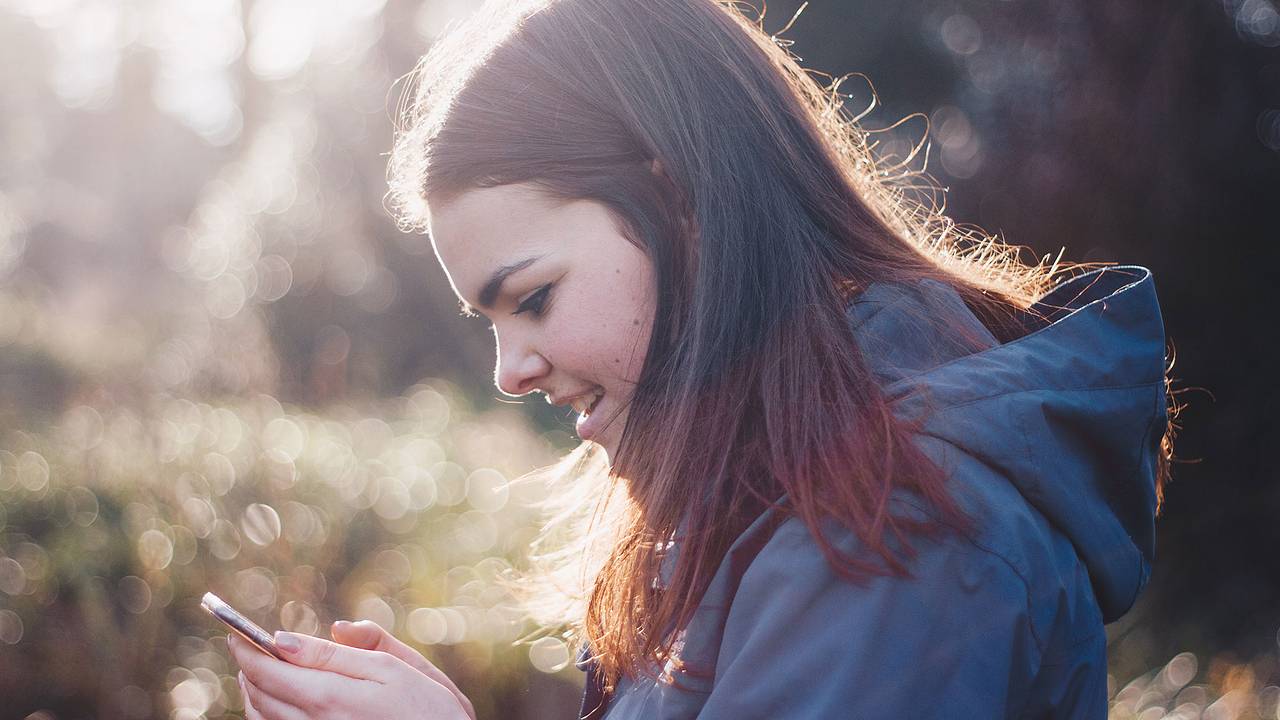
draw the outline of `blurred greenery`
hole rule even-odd
[[[417,647],[454,677],[485,719],[571,717],[583,682],[561,642],[526,623],[499,581],[522,556],[537,526],[538,484],[507,486],[507,481],[559,457],[573,444],[566,420],[540,402],[512,406],[494,402],[489,377],[493,348],[482,323],[458,319],[455,299],[422,236],[399,234],[381,204],[397,80],[467,2],[460,0],[0,0],[0,76],[6,89],[0,121],[0,693],[3,717],[171,719],[236,716],[241,706],[222,630],[197,604],[212,589],[265,627],[323,634],[334,618],[370,618]],[[1203,660],[1187,651],[1159,658],[1121,640],[1111,698],[1114,719],[1278,717],[1274,654],[1246,660],[1221,652]],[[1043,87],[1050,59],[1021,64],[978,52],[986,25],[939,5],[929,10],[914,41],[965,61],[976,87]],[[932,109],[944,179],[965,180],[996,155],[980,142],[981,117],[960,100]],[[868,30],[851,47],[910,69]],[[888,133],[882,153],[901,155],[915,137]],[[942,75],[923,73],[906,85],[933,95]],[[845,4],[873,22],[889,5]],[[1002,196],[982,206],[1018,210],[1016,200]]]
[[[484,716],[565,717],[576,710],[582,682],[564,643],[525,622],[499,583],[537,530],[537,485],[507,487],[507,480],[555,460],[573,444],[545,410],[493,404],[486,371],[493,351],[480,323],[463,323],[424,237],[398,234],[380,203],[395,73],[409,68],[445,15],[441,4],[328,3],[323,14],[309,3],[0,2],[0,57],[11,109],[0,118],[0,546],[0,693],[16,716],[221,718],[241,707],[222,628],[198,607],[199,597],[212,589],[265,627],[323,634],[335,618],[374,619],[448,669]]]
[[[568,649],[559,638],[536,635],[499,581],[532,537],[539,516],[528,505],[543,494],[537,483],[509,484],[507,479],[529,467],[551,462],[560,451],[509,409],[476,413],[449,382],[431,380],[368,407],[331,406],[315,413],[284,406],[266,394],[214,404],[158,395],[143,409],[105,411],[77,404],[41,433],[9,432],[0,455],[0,491],[6,500],[0,522],[0,589],[7,597],[0,614],[0,692],[97,717],[216,717],[238,709],[234,667],[228,666],[224,630],[199,608],[199,597],[211,589],[265,627],[320,634],[334,618],[370,618],[421,648],[451,671],[486,718],[529,703],[521,675],[534,670],[555,674],[569,663]],[[571,665],[561,699],[577,693]]]

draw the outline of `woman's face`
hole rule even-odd
[[[626,421],[626,408],[642,368],[652,326],[655,290],[650,260],[621,234],[603,204],[588,200],[561,202],[542,195],[527,183],[468,190],[447,204],[430,206],[429,229],[435,250],[455,292],[465,305],[492,321],[497,346],[496,385],[504,393],[516,397],[541,390],[552,404],[574,407],[578,436],[602,445],[613,459]]]

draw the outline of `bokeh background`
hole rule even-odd
[[[235,718],[241,707],[222,633],[197,605],[211,588],[267,627],[322,633],[333,618],[368,617],[392,629],[455,677],[484,718],[569,718],[576,709],[582,681],[562,641],[524,621],[501,582],[537,530],[539,486],[506,483],[572,447],[571,419],[542,402],[501,403],[489,383],[493,344],[481,320],[464,320],[423,236],[398,233],[383,204],[386,158],[401,78],[449,22],[473,3],[445,0],[0,0],[0,699],[0,718]],[[1108,627],[1113,718],[1279,718],[1280,491],[1271,453],[1280,443],[1275,407],[1277,214],[1280,197],[1280,10],[1274,0],[1053,0],[820,0],[809,4],[784,36],[806,67],[832,74],[866,73],[880,99],[865,126],[896,129],[876,134],[880,154],[902,156],[928,132],[928,167],[950,214],[1045,256],[1144,264],[1155,272],[1184,408],[1150,587],[1127,617]],[[801,4],[779,0],[768,4],[764,28],[781,31]],[[855,80],[843,84],[853,112],[867,106],[872,92]]]

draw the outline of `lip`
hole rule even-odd
[[[585,441],[591,439],[597,432],[604,415],[601,411],[603,400],[607,397],[607,393],[602,393],[591,410],[589,415],[579,415],[578,419],[575,425],[575,429],[580,439]]]
[[[557,406],[571,407],[573,402],[580,398],[591,395],[596,394],[597,388],[592,388],[583,392],[576,394],[559,398],[550,398],[550,404]]]

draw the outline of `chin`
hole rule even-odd
[[[597,441],[594,441],[605,455],[607,462],[611,467],[616,457],[616,447],[613,443]]]
[[[619,417],[602,429],[588,441],[598,446],[605,454],[609,465],[612,466],[616,459],[620,442],[621,430],[625,423],[625,418]]]
[[[596,438],[590,441],[598,446],[600,451],[604,453],[606,461],[611,468],[616,458],[617,444],[612,437],[606,437],[604,438]]]

